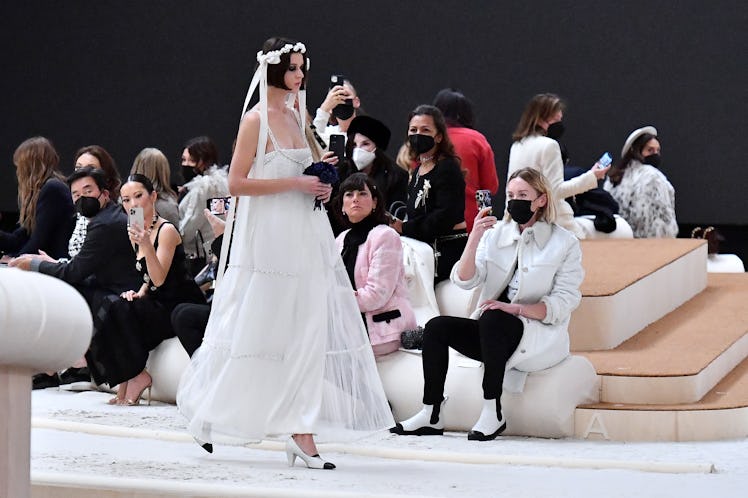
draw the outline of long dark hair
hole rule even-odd
[[[629,148],[625,155],[616,163],[611,168],[608,173],[608,177],[613,185],[616,186],[620,183],[625,173],[625,171],[630,165],[633,160],[643,161],[642,151],[645,145],[653,138],[658,138],[657,136],[649,133],[644,133],[636,139]]]

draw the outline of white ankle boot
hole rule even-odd
[[[505,430],[506,426],[506,422],[502,408],[500,418],[497,412],[496,399],[491,399],[483,401],[483,407],[479,419],[468,434],[468,440],[486,441],[495,439],[499,434]]]
[[[426,435],[443,435],[444,428],[443,417],[441,412],[446,401],[446,397],[438,407],[431,405],[424,405],[421,411],[420,411],[413,416],[406,420],[396,424],[396,426],[390,429],[390,432],[401,435],[415,435],[419,436]]]

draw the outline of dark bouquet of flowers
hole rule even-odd
[[[339,179],[338,172],[335,166],[329,163],[320,161],[313,163],[304,170],[302,174],[318,177],[321,182],[326,184],[333,185],[337,183]],[[314,209],[321,209],[322,201],[315,198]]]

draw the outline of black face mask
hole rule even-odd
[[[184,165],[182,165],[182,175],[185,181],[185,183],[187,183],[197,176],[197,174],[194,166]]]
[[[89,197],[83,196],[78,198],[78,199],[75,203],[75,208],[78,213],[87,218],[91,218],[100,212],[101,206],[99,201],[100,193],[98,197]]]
[[[549,125],[546,132],[546,136],[555,140],[559,140],[565,131],[565,127],[562,121],[558,121]]]
[[[653,154],[643,158],[642,163],[644,164],[648,164],[655,167],[655,168],[659,168],[661,163],[661,158],[660,154]]]
[[[519,224],[523,225],[530,221],[534,213],[531,209],[531,205],[532,201],[521,199],[510,199],[507,204],[507,209],[512,219]]]
[[[352,103],[352,99],[346,99],[345,103],[339,104],[333,109],[332,113],[334,117],[341,120],[345,120],[349,119],[353,116],[354,112],[353,104]]]
[[[409,144],[412,150],[413,150],[418,154],[422,154],[429,151],[434,147],[435,143],[434,137],[428,135],[418,134],[413,134],[408,137]]]

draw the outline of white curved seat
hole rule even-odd
[[[434,290],[434,253],[432,248],[429,244],[407,237],[401,237],[405,274],[411,306],[415,314],[417,323],[422,326],[430,319],[440,314]]]
[[[707,260],[707,272],[712,273],[740,273],[745,272],[744,262],[735,254],[709,254]]]
[[[610,233],[606,233],[596,230],[594,226],[594,216],[590,215],[583,215],[574,218],[577,223],[583,230],[587,239],[620,239],[622,238],[629,239],[633,238],[633,232],[627,221],[619,215],[615,215],[616,225],[616,229]]]
[[[539,437],[569,437],[574,435],[574,416],[577,405],[599,402],[599,380],[593,366],[585,357],[571,356],[554,367],[528,374],[523,393],[503,392],[502,405],[507,421],[506,435],[519,435]],[[450,349],[450,364],[445,386],[445,394],[448,398],[443,410],[446,430],[459,431],[470,431],[481,413],[483,396],[481,387],[483,372],[482,364],[464,357]],[[406,419],[422,409],[423,384],[422,363],[420,353],[400,350],[377,359],[377,365],[387,398],[391,404],[396,422]]]
[[[43,274],[10,268],[0,269],[0,365],[11,365],[31,368],[36,371],[55,371],[68,367],[83,356],[89,345],[92,332],[92,318],[88,306],[82,296],[72,287],[63,281]]]
[[[175,403],[177,389],[182,375],[186,370],[191,359],[177,337],[165,340],[150,352],[146,367],[153,380],[151,395],[152,399],[168,403]]]

